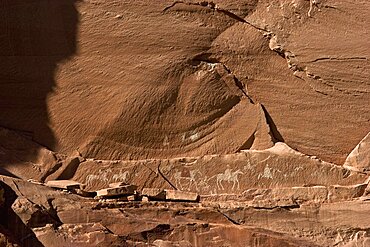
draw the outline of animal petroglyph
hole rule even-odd
[[[245,174],[239,170],[233,171],[229,168],[227,168],[224,173],[217,174],[216,177],[216,181],[218,189],[220,189],[224,190],[224,187],[222,183],[224,181],[229,183],[233,183],[232,189],[233,191],[236,185],[237,185],[238,190],[240,187],[239,178],[238,180],[238,175]]]
[[[175,170],[177,171],[174,173],[173,179],[174,177],[176,187],[180,189],[181,191],[183,188],[181,182],[181,177],[182,179],[181,172],[182,171],[179,171]]]
[[[85,181],[86,185],[90,186],[94,184],[94,183],[105,182],[103,183],[120,182],[127,182],[129,174],[129,172],[128,171],[124,171],[121,169],[119,173],[115,174],[112,176],[113,173],[112,169],[99,169],[98,173],[96,174],[91,174],[86,177]]]
[[[124,171],[123,173],[122,168],[120,172],[121,173],[115,174],[113,176],[113,181],[116,182],[127,182],[127,180],[129,173],[128,171]]]
[[[276,178],[277,173],[278,173],[282,174],[281,173],[283,172],[278,169],[270,168],[268,163],[265,167],[263,173],[258,175],[257,179],[265,178],[268,179],[274,179],[274,175]],[[287,174],[283,174],[284,177],[286,177],[285,175]]]
[[[208,176],[204,176],[203,180],[202,178],[201,180],[198,184],[199,188],[203,191],[209,192],[211,189],[211,187],[208,182],[209,180]]]
[[[99,169],[98,174],[91,174],[86,177],[85,181],[86,185],[93,185],[94,182],[103,182],[108,183],[110,179],[109,176],[109,174],[113,171],[110,169],[104,169],[106,170]]]
[[[190,191],[190,190],[194,189],[198,191],[199,188],[198,181],[202,176],[201,172],[200,171],[196,169],[197,170],[190,170],[189,172],[189,176],[182,176],[182,172],[177,170],[175,172],[173,176],[175,183],[176,187],[182,190],[184,189],[184,184],[186,188],[186,189]]]
[[[347,245],[344,246],[364,247],[367,247],[368,245],[366,239],[366,235],[367,235],[366,231],[356,231],[351,233],[347,233],[343,232],[342,233],[338,231],[337,235],[335,239],[335,246],[343,246],[344,243],[347,242]]]
[[[189,180],[189,188],[190,188],[194,185],[196,190],[198,190],[198,187],[196,179],[196,176],[199,172],[200,176],[202,174],[198,171],[200,170],[194,170],[190,171],[190,176],[187,178],[185,178]]]

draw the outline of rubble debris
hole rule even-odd
[[[127,183],[123,182],[116,182],[114,183],[110,183],[109,186],[111,188],[116,188],[128,185]]]
[[[27,183],[28,182],[35,184],[42,185],[45,184],[37,180],[33,179],[27,179]]]
[[[49,187],[68,190],[76,189],[80,189],[83,187],[81,183],[71,180],[51,180],[45,183],[45,185]]]
[[[166,193],[163,189],[153,188],[143,188],[141,192],[141,195],[146,198],[152,200],[165,200],[166,198]]]
[[[136,201],[137,199],[137,194],[132,194],[134,195],[130,195],[126,197],[127,201]]]
[[[165,189],[165,190],[157,188],[144,188],[141,193],[142,199],[143,202],[154,201],[162,200],[171,201],[190,201],[194,202],[199,201],[199,195],[196,193],[184,191],[176,190],[171,190]]]
[[[107,188],[99,190],[96,192],[98,197],[102,197],[119,196],[132,195],[134,194],[136,189],[137,189],[137,186],[133,185],[126,185],[124,186],[112,188]]]
[[[141,200],[144,204],[145,203],[150,201],[148,197],[146,196],[142,196]]]
[[[72,190],[71,191],[71,192],[83,197],[91,197],[91,198],[95,197],[97,193],[94,191],[86,191],[82,189],[74,189]]]

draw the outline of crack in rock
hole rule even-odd
[[[160,167],[162,163],[159,163],[157,167],[158,174],[170,185],[173,189],[178,190],[178,189],[165,175],[161,172]]]
[[[232,75],[235,85],[237,86],[245,97],[247,97],[252,104],[255,104],[253,100],[248,94],[246,88],[247,90],[247,86],[238,79],[235,75],[224,63],[220,63],[229,74]]]
[[[293,52],[285,49],[282,45],[278,43],[277,39],[277,35],[270,31],[270,37],[269,48],[280,56],[286,59],[289,69],[293,71],[293,75],[301,79],[307,83],[315,92],[328,96],[327,90],[322,90],[318,89],[311,83],[304,78],[306,78],[320,82],[324,86],[330,88],[330,91],[337,91],[341,93],[346,94],[358,96],[360,92],[349,92],[336,87],[333,85],[327,82],[319,76],[309,71],[307,66],[303,67],[299,65],[299,61],[298,60]],[[352,57],[342,57],[344,58],[336,57],[322,57],[306,62],[309,63],[313,63],[323,61],[339,61],[362,60],[368,60],[368,57],[357,56]]]
[[[344,58],[336,57],[323,57],[312,60],[307,63],[313,63],[321,61],[340,61],[357,60],[366,60],[369,58],[365,57],[361,57],[357,56],[359,57],[342,57]]]
[[[247,97],[252,104],[256,104],[248,93],[247,86],[243,83],[241,81],[231,70],[228,66],[217,59],[213,58],[211,58],[212,54],[210,53],[201,53],[193,58],[190,62],[191,65],[196,66],[203,62],[209,64],[219,64],[224,68],[227,73],[231,75],[234,81],[235,85],[242,93],[245,97]]]
[[[230,222],[235,225],[241,225],[241,223],[240,223],[229,216],[221,211],[218,207],[216,210]]]
[[[182,1],[175,1],[174,3],[167,7],[163,9],[163,13],[172,8],[178,4],[183,4],[188,5],[199,6],[210,9],[217,12],[221,13],[239,22],[241,22],[247,24],[260,31],[269,32],[267,29],[260,27],[259,27],[256,25],[233,13],[232,12],[225,9],[220,8],[213,2],[202,1],[202,2],[191,3]]]

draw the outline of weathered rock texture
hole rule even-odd
[[[301,246],[369,246],[370,150],[370,44],[368,39],[370,2],[363,0],[273,0],[159,1],[77,0],[47,1],[2,0],[0,4],[0,213],[0,245],[11,246]],[[180,190],[177,194],[200,195],[200,203],[168,202],[124,202],[118,198],[100,201],[91,197],[98,191],[112,191],[118,188],[107,189],[112,183],[127,183],[142,188],[153,188],[159,191]],[[72,180],[85,185],[71,194],[44,186],[45,181]]]
[[[7,203],[1,212],[7,214],[7,220],[4,225],[16,234],[24,246],[145,246],[207,246],[327,246],[355,244],[366,246],[369,242],[369,201],[358,200],[336,203],[320,203],[320,188],[297,188],[283,190],[269,195],[256,192],[249,197],[245,194],[238,199],[216,198],[206,200],[200,203],[150,202],[145,203],[135,202],[120,202],[114,199],[102,200],[87,199],[43,186],[5,177],[0,177],[1,185],[7,189],[5,195]],[[279,205],[256,204],[263,201],[264,197],[276,202],[280,201]],[[294,206],[283,198],[293,198],[294,193],[296,198]],[[303,197],[307,200],[298,200]],[[24,229],[29,229],[30,233]]]
[[[370,7],[368,1],[322,1],[312,9],[308,18],[309,1],[302,0],[288,1],[261,0],[239,1],[214,1],[215,5],[189,1],[163,1],[154,3],[150,1],[89,1],[77,2],[70,0],[61,2],[35,1],[28,3],[7,0],[2,3],[1,13],[0,66],[0,84],[1,98],[0,125],[29,134],[38,142],[54,150],[70,153],[77,149],[85,156],[106,159],[125,159],[162,158],[234,152],[244,148],[264,149],[270,147],[275,140],[284,141],[297,150],[340,164],[354,147],[369,131],[369,44],[366,35],[370,22],[367,16]]]
[[[358,144],[348,156],[346,160],[345,159],[344,167],[345,167],[352,170],[363,172],[370,172],[370,131],[365,138]]]

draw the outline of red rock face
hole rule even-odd
[[[107,159],[124,159],[161,158],[235,152],[244,148],[266,148],[272,146],[271,140],[284,141],[295,149],[340,164],[354,147],[369,132],[368,85],[368,52],[366,40],[357,38],[366,34],[368,21],[365,14],[369,4],[323,2],[312,7],[308,18],[309,1],[280,2],[272,1],[258,1],[206,4],[187,2],[135,3],[127,2],[114,4],[104,1],[77,3],[70,1],[59,3],[34,2],[30,4],[5,0],[2,15],[5,21],[1,23],[4,34],[1,39],[1,108],[0,123],[7,128],[30,132],[35,140],[55,150],[69,153],[78,148],[85,156]],[[255,133],[260,133],[263,140],[255,140]],[[348,13],[355,10],[357,18]],[[264,105],[264,112],[258,103]],[[355,27],[348,31],[349,26]]]
[[[301,0],[195,1],[138,1],[88,0],[40,1],[3,0],[0,4],[0,163],[1,186],[0,193],[1,215],[10,215],[0,221],[0,245],[16,246],[15,238],[24,246],[143,246],[147,243],[155,246],[369,246],[368,204],[369,190],[370,73],[368,32],[370,4],[366,1]],[[139,194],[131,195],[134,202],[121,202],[118,196],[124,183],[137,186],[139,192],[146,187],[158,190],[181,190],[175,194],[200,196],[200,201],[192,204],[178,202],[137,202]],[[53,180],[68,180],[53,184],[83,184],[71,195],[44,187]],[[98,191],[105,191],[111,183],[118,185],[112,189],[117,197],[100,201],[90,197]]]
[[[0,54],[1,58],[0,67],[0,89],[1,125],[11,129],[15,129],[32,135],[35,140],[53,149],[57,141],[50,126],[50,118],[48,108],[48,98],[57,86],[55,78],[55,73],[58,63],[69,58],[76,52],[77,38],[78,13],[73,0],[64,1],[60,3],[40,1],[26,3],[22,1],[10,1],[6,0],[1,3],[0,15],[2,20],[0,28],[2,35],[0,39]]]

